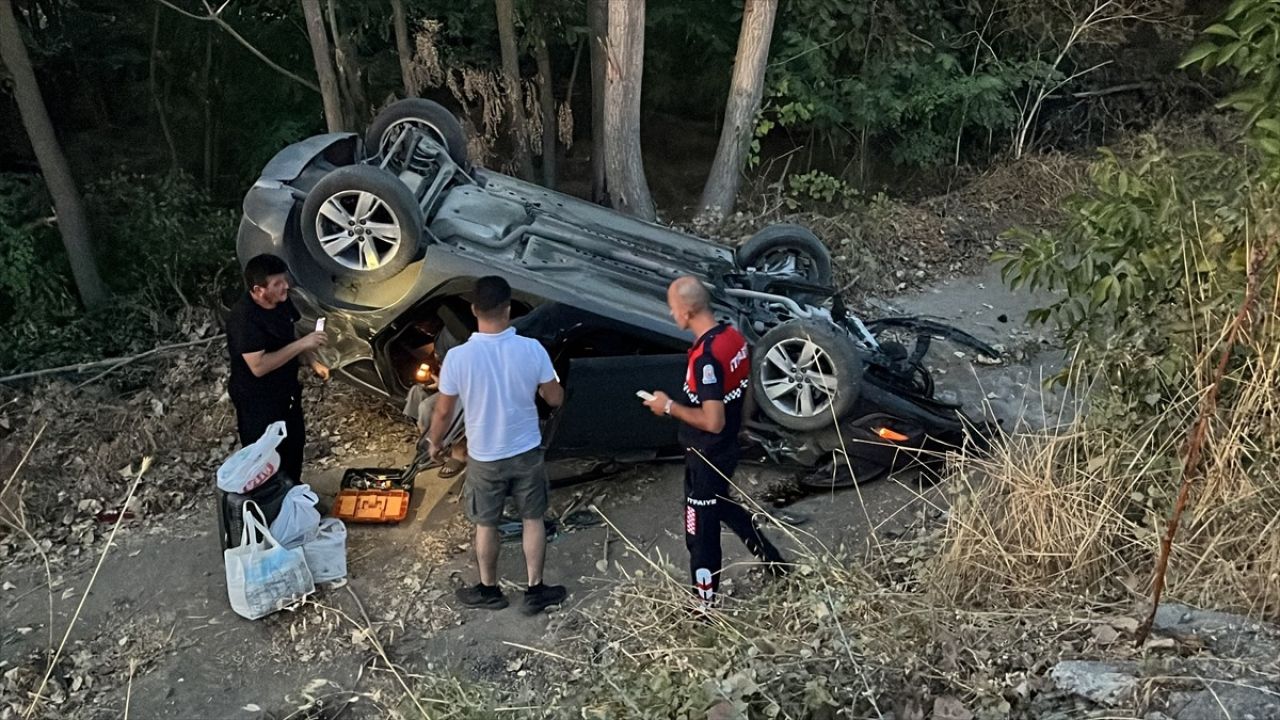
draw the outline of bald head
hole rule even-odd
[[[689,276],[683,276],[673,281],[669,287],[667,295],[668,303],[673,317],[680,329],[688,329],[693,319],[703,316],[711,317],[709,292],[699,279]]]

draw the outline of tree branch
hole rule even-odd
[[[215,23],[255,56],[279,73],[289,78],[315,92],[320,93],[319,86],[274,62],[250,43],[225,21],[219,16],[228,3],[224,3],[216,12],[205,2],[207,14],[202,16],[183,9],[166,0],[154,0],[158,3],[182,15],[198,21]]]

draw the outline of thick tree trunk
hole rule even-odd
[[[542,120],[542,145],[541,150],[543,185],[554,190],[556,183],[557,119],[551,61],[544,24],[535,17],[534,26],[535,38],[534,51],[538,72],[539,97]]]
[[[412,66],[413,50],[410,40],[404,5],[404,0],[391,0],[395,38],[405,97],[417,97],[417,90],[414,86]]]
[[[355,128],[363,126],[366,113],[369,107],[363,87],[363,79],[356,52],[347,35],[343,33],[338,21],[334,0],[327,0],[328,21],[334,43],[334,58],[341,86],[348,127]]]
[[[742,173],[762,96],[765,72],[778,0],[746,0],[724,121],[715,159],[701,198],[698,219],[717,222],[731,211],[742,181]]]
[[[610,204],[606,179],[606,149],[607,143],[604,118],[604,104],[607,66],[608,0],[588,0],[589,50],[591,73],[591,127],[592,139],[591,162],[591,200],[604,206]]]
[[[643,61],[645,4],[642,0],[613,0],[608,9],[607,67],[604,118],[605,133],[608,138],[606,149],[606,175],[613,208],[647,220],[655,219],[656,211],[645,177],[640,139],[640,108]]]
[[[16,104],[54,205],[59,229],[68,256],[77,289],[82,302],[87,307],[99,306],[108,298],[108,292],[100,277],[92,246],[90,230],[82,199],[52,125],[31,65],[10,0],[0,0],[0,57],[12,78]]]
[[[515,16],[513,0],[495,0],[495,7],[504,79],[507,90],[507,98],[511,108],[511,136],[518,172],[523,179],[533,181],[534,175],[528,139],[528,130],[525,113],[515,30]]]
[[[327,127],[330,132],[338,132],[345,129],[338,83],[332,62],[330,49],[325,26],[318,0],[301,0],[314,61],[323,101],[324,111]]]

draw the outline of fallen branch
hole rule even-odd
[[[0,383],[15,381],[55,374],[71,372],[80,373],[94,368],[107,367],[108,369],[77,387],[81,387],[122,366],[155,354],[167,351],[206,344],[225,338],[225,333],[197,340],[160,346],[132,356],[94,361],[20,373],[0,378]]]
[[[1220,356],[1197,418],[1189,433],[1186,443],[1181,485],[1161,545],[1154,573],[1152,598],[1149,613],[1135,635],[1135,646],[1140,648],[1147,640],[1154,623],[1165,586],[1169,558],[1173,542],[1192,487],[1199,474],[1200,457],[1210,422],[1216,412],[1221,386],[1226,374],[1228,362],[1238,339],[1249,332],[1252,322],[1252,311],[1259,289],[1259,269],[1265,265],[1268,253],[1265,245],[1255,249],[1247,279],[1245,296],[1224,337]]]

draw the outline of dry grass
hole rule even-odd
[[[1180,456],[1188,427],[1194,419],[1203,384],[1199,379],[1162,416],[1137,427],[1127,427],[1101,412],[1059,429],[1011,437],[988,457],[964,457],[955,465],[954,479],[958,492],[936,561],[925,571],[924,584],[946,601],[969,605],[984,603],[1040,605],[1082,595],[1101,600],[1142,600],[1147,594],[1161,534],[1181,478]],[[1233,610],[1268,619],[1280,619],[1280,393],[1280,349],[1274,300],[1223,386],[1224,402],[1213,418],[1201,463],[1203,481],[1197,485],[1173,551],[1169,574],[1171,595],[1194,604]]]

